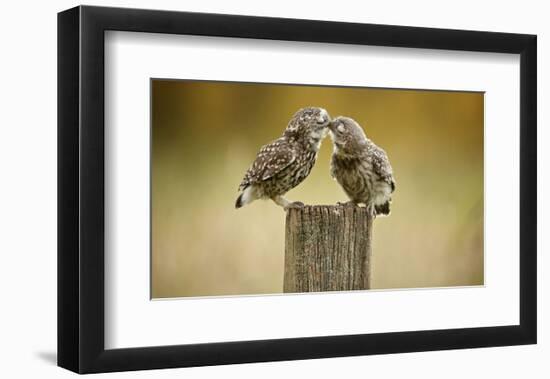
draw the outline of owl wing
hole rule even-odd
[[[296,156],[293,150],[284,139],[280,139],[262,147],[257,155],[255,160],[251,166],[247,171],[238,189],[242,190],[252,184],[264,181],[274,176],[283,170],[295,161]]]
[[[392,192],[395,190],[395,182],[393,176],[393,170],[391,166],[387,155],[385,151],[381,148],[375,145],[372,154],[373,170],[381,179],[385,181],[391,186]]]

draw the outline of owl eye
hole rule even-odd
[[[345,129],[345,128],[343,124],[339,124],[337,127],[337,131],[341,133],[344,133]]]

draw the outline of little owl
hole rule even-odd
[[[330,133],[334,147],[331,163],[331,174],[344,190],[351,202],[357,205],[365,204],[372,216],[381,215],[389,215],[390,211],[391,196],[395,188],[395,182],[393,176],[393,171],[385,151],[368,139],[359,124],[351,118],[345,117],[337,117],[329,125]]]
[[[235,207],[239,208],[258,199],[272,199],[275,203],[284,208],[304,206],[299,202],[291,202],[283,197],[286,192],[300,184],[309,174],[316,160],[321,143],[326,134],[330,121],[330,117],[326,110],[316,107],[306,107],[296,112],[288,124],[282,137],[262,147],[257,155],[255,160],[247,171],[239,187],[240,194],[235,203]]]

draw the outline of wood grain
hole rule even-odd
[[[331,206],[317,205],[288,209],[286,217],[284,288],[284,293],[358,290],[370,289],[371,244],[373,219],[364,208],[348,205],[337,205]]]

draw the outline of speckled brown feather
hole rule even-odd
[[[238,190],[243,192],[249,188],[254,188],[253,194],[254,198],[269,198],[273,199],[284,194],[302,182],[309,174],[315,163],[321,140],[324,136],[330,117],[322,108],[309,107],[299,110],[289,122],[283,136],[261,148],[252,164],[246,172]],[[240,208],[243,204],[242,194],[237,200],[236,207]],[[320,117],[324,120],[320,125],[317,121]]]
[[[390,210],[391,195],[395,189],[395,183],[393,175],[393,171],[386,153],[383,149],[379,147],[366,137],[361,127],[352,119],[345,117],[339,117],[332,121],[331,134],[335,147],[331,160],[331,175],[335,178],[351,201],[357,204],[364,204],[371,208],[376,214],[389,214]]]

